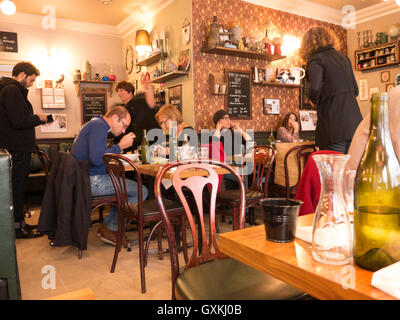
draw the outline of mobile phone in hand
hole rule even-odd
[[[55,122],[54,121],[53,116],[54,115],[50,114],[48,115],[47,116],[47,123]]]

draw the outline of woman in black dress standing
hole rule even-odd
[[[358,88],[349,58],[336,50],[337,40],[332,31],[323,27],[311,27],[303,36],[300,51],[300,55],[307,63],[307,79],[309,82],[309,97],[313,105],[316,106],[318,118],[317,122],[315,138],[317,144],[321,150],[333,150],[343,153],[347,153],[349,147],[356,128],[361,121],[362,117],[356,98],[358,94]]]

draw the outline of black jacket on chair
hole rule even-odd
[[[307,76],[309,83],[309,96],[311,101],[317,105],[317,110],[318,118],[316,128],[316,144],[320,146],[351,140],[358,125],[362,121],[362,116],[356,98],[358,94],[358,86],[353,73],[351,63],[348,57],[342,54],[331,47],[324,47],[311,56],[307,64]]]
[[[91,191],[89,173],[89,161],[79,161],[69,153],[58,152],[51,169],[51,174],[47,183],[42,205],[38,226],[38,231],[45,234],[55,233],[54,246],[60,246],[73,245],[82,250],[86,250],[90,220],[89,214],[91,209]]]

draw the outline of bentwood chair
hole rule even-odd
[[[226,169],[230,173],[235,176],[239,186],[238,198],[239,206],[239,229],[244,228],[245,222],[245,189],[241,177],[227,164],[212,160],[189,160],[176,163],[171,163],[163,167],[157,176],[155,182],[155,193],[157,204],[164,222],[170,251],[172,278],[172,299],[205,300],[289,299],[302,298],[305,294],[281,281],[242,263],[234,259],[230,259],[219,250],[216,234],[215,211],[217,192],[219,179],[217,174],[211,165]],[[177,169],[173,174],[172,183],[185,209],[193,239],[193,251],[189,261],[180,269],[178,251],[173,230],[163,197],[161,193],[161,182],[166,172],[172,169]],[[209,220],[205,217],[203,206],[204,188],[210,189],[209,196],[210,207]],[[202,169],[206,176],[192,176],[185,179],[181,178],[181,174],[187,170]],[[193,195],[196,208],[189,204],[184,189],[189,189]],[[195,215],[199,216],[198,222],[201,230],[199,234],[195,225]],[[202,245],[200,250],[200,240]]]
[[[154,200],[143,200],[142,193],[142,179],[138,167],[129,159],[121,155],[108,153],[103,156],[103,158],[114,187],[117,200],[118,214],[118,236],[111,269],[112,274],[115,270],[119,252],[121,250],[122,242],[127,224],[132,221],[137,223],[140,267],[141,283],[142,294],[146,292],[145,275],[145,267],[147,264],[147,256],[149,243],[155,231],[158,231],[158,245],[159,259],[163,259],[161,242],[162,234],[162,219]],[[180,220],[182,244],[185,259],[188,259],[187,254],[186,227],[185,213],[181,204],[167,199],[164,205],[169,216]],[[138,202],[133,204],[129,204],[126,186],[124,161],[136,174],[136,180],[138,188]],[[152,228],[145,244],[144,231],[144,223],[154,222],[155,224]],[[128,244],[128,249],[130,248],[130,244]]]
[[[248,154],[253,151],[252,162],[246,162],[240,170],[245,174],[251,173],[246,171],[252,170],[252,181],[250,187],[245,192],[245,208],[249,208],[253,209],[253,207],[258,206],[261,199],[268,198],[268,181],[271,173],[276,152],[271,146],[264,145],[260,146],[255,146],[246,152]],[[217,197],[217,214],[231,214],[233,222],[232,222],[234,231],[238,228],[240,200],[239,194],[241,193],[239,189],[234,190],[227,190],[218,192]],[[229,211],[219,209],[219,208],[228,207]]]
[[[273,194],[279,196],[284,196],[287,198],[294,198],[297,190],[304,167],[306,164],[309,157],[313,152],[318,151],[317,145],[313,144],[304,144],[295,146],[288,150],[284,156],[283,163],[284,182],[284,186],[275,183],[270,186],[270,188]],[[275,182],[278,178],[278,174],[276,169],[275,174]],[[278,162],[278,156],[277,159]]]
[[[102,196],[92,197],[91,207],[91,211],[89,213],[89,219],[97,209],[102,210],[106,205],[115,206],[117,205],[117,200],[115,195],[108,196]],[[49,169],[50,160],[46,152],[38,148],[37,155],[39,159],[45,174],[46,181],[48,181],[50,174],[50,167]],[[102,222],[102,214],[99,212],[100,219],[95,221],[90,220],[90,224],[93,224],[95,222]],[[82,259],[83,251],[78,248],[78,259]],[[53,240],[54,236],[50,234],[48,239]]]

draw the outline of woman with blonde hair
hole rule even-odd
[[[300,55],[307,64],[307,79],[309,83],[309,90],[308,95],[312,105],[316,107],[318,117],[315,136],[316,143],[321,150],[332,150],[347,154],[353,135],[362,118],[356,98],[358,94],[358,87],[349,58],[335,49],[338,42],[333,32],[325,27],[315,26],[305,32],[302,38],[301,47],[299,51]]]
[[[174,122],[176,122],[178,145],[181,146],[184,140],[184,135],[187,135],[190,146],[195,146],[197,149],[198,143],[198,137],[196,131],[190,126],[183,121],[183,118],[181,113],[175,106],[170,104],[166,104],[156,113],[155,117],[163,131],[167,134],[169,134],[169,129],[173,126]],[[167,147],[166,153],[169,154],[169,151]]]

